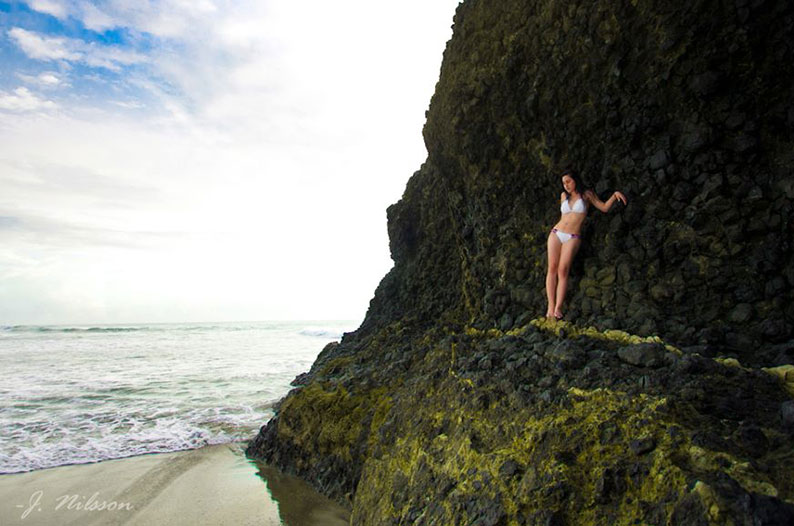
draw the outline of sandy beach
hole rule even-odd
[[[232,443],[179,452],[144,455],[90,464],[73,465],[0,476],[0,525],[184,525],[204,524],[213,525],[334,526],[348,524],[349,513],[313,490],[301,480],[282,474],[276,470],[250,461],[243,454],[244,443]]]

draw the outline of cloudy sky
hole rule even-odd
[[[408,179],[426,157],[421,131],[458,0],[343,0],[339,2],[272,0],[31,0],[24,2],[0,2],[0,325],[290,319],[362,319],[379,280],[390,268],[385,208],[399,199]]]

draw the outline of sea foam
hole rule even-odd
[[[6,373],[4,385],[0,386],[0,437],[0,473],[14,473],[68,464],[93,462],[148,453],[175,451],[250,439],[272,415],[272,405],[288,392],[290,380],[308,369],[329,338],[341,338],[343,323],[280,322],[276,323],[193,324],[167,324],[124,326],[8,326],[0,328],[0,368]]]

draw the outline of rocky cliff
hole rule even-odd
[[[248,453],[306,478],[324,492],[352,507],[354,524],[794,524],[794,318],[792,249],[794,181],[794,6],[786,1],[643,1],[468,0],[459,6],[424,131],[429,158],[410,180],[401,200],[387,210],[393,267],[378,287],[362,327],[325,349],[249,446]],[[629,206],[606,215],[591,211],[571,277],[566,323],[544,321],[545,240],[558,215],[561,168],[574,166],[599,195],[619,188],[629,197]]]

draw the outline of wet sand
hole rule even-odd
[[[341,526],[349,523],[349,513],[312,489],[302,481],[248,460],[243,453],[244,443],[210,446],[190,451],[145,455],[90,464],[65,466],[18,474],[0,475],[0,525],[186,525]]]

